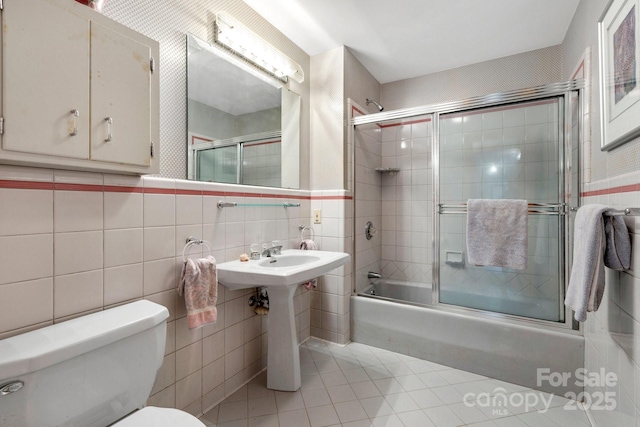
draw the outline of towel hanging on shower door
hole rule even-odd
[[[494,199],[469,199],[467,203],[467,255],[469,263],[481,266],[494,266],[522,270],[527,269],[528,221],[528,205],[526,200]]]

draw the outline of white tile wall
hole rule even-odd
[[[309,307],[311,311],[309,322],[311,335],[328,341],[346,345],[350,340],[350,307],[349,300],[352,290],[352,284],[351,261],[347,264],[318,279],[317,287],[306,295],[301,301],[301,311]],[[314,209],[322,209],[322,224],[313,224],[313,218],[310,218],[314,239],[320,250],[337,251],[353,254],[352,243],[353,201],[350,193],[343,190],[311,191],[311,216]],[[310,238],[311,233],[305,232],[305,238]],[[306,322],[305,318],[300,318],[300,322]]]
[[[616,379],[612,385],[592,384],[585,387],[585,392],[591,396],[608,393],[612,396],[616,406],[611,410],[599,410],[595,407],[589,411],[592,418],[597,426],[619,425],[624,426],[635,426],[640,420],[640,362],[637,332],[640,328],[639,299],[637,290],[640,285],[640,266],[639,257],[635,251],[640,240],[640,218],[630,217],[624,219],[631,233],[633,253],[631,270],[619,273],[606,269],[606,282],[605,293],[598,311],[589,314],[584,325],[585,343],[585,368],[590,372],[612,373]],[[581,203],[602,203],[617,208],[638,207],[640,200],[640,172],[636,172],[586,184],[582,192],[586,194]]]
[[[190,235],[207,240],[218,262],[234,259],[248,250],[248,244],[280,239],[286,248],[298,246],[298,224],[309,224],[310,195],[308,191],[256,189],[249,187],[189,182],[152,177],[135,177],[0,166],[0,281],[0,339],[117,304],[144,298],[166,306],[170,312],[165,360],[149,404],[182,408],[197,415],[230,394],[265,367],[268,318],[255,315],[247,303],[249,291],[227,292],[223,286],[219,286],[218,323],[193,331],[187,330],[184,304],[175,291],[181,270],[183,246]],[[308,339],[310,332],[311,292],[299,290],[295,297],[296,321],[300,340]],[[283,203],[288,200],[302,203],[300,208],[216,208],[217,200],[245,201],[245,197],[259,203]],[[326,205],[331,233],[335,234],[336,223],[345,211]],[[204,253],[201,247],[194,247],[187,255],[197,257]],[[331,306],[331,310],[348,313],[348,308]],[[340,239],[328,236],[325,245],[335,246],[331,239]]]

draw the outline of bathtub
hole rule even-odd
[[[450,289],[446,290],[441,290],[441,296],[446,295],[446,303],[464,307],[475,307],[494,312],[547,320],[557,320],[557,308],[548,304],[538,304],[533,300],[524,298],[520,299],[516,296],[512,296],[507,299],[499,295],[487,295],[479,293],[459,292]],[[370,279],[370,286],[364,289],[359,295],[366,296],[372,296],[411,304],[426,305],[432,305],[432,299],[431,284],[410,282],[388,279]]]
[[[374,279],[369,281],[371,285],[358,294],[365,296],[370,296],[409,303],[428,305],[432,305],[432,298],[431,285],[412,282],[406,282],[388,279]]]
[[[556,394],[563,395],[567,392],[579,393],[584,389],[575,384],[576,370],[584,366],[584,339],[578,332],[547,326],[542,323],[534,323],[431,305],[431,289],[429,285],[378,279],[369,287],[351,298],[351,337],[353,341],[386,349],[493,378]],[[538,367],[548,372],[570,373],[570,379],[564,384],[553,386],[547,381],[539,379]],[[411,298],[412,303],[402,303],[404,298]],[[372,289],[376,295],[371,295]]]

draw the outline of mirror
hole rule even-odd
[[[300,96],[287,89],[283,83],[218,47],[202,40],[191,34],[187,34],[187,139],[188,179],[203,181],[299,189]]]

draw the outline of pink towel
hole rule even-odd
[[[317,246],[313,240],[309,239],[305,239],[300,242],[299,248],[302,250],[317,250]],[[313,279],[303,284],[306,289],[311,290],[317,287],[317,279]]]
[[[216,322],[217,318],[217,310],[215,305],[217,300],[217,284],[216,261],[214,257],[209,256],[206,258],[201,258],[196,260],[188,259],[184,262],[177,294],[184,296],[187,313],[187,320],[189,329],[199,328],[206,324]]]

